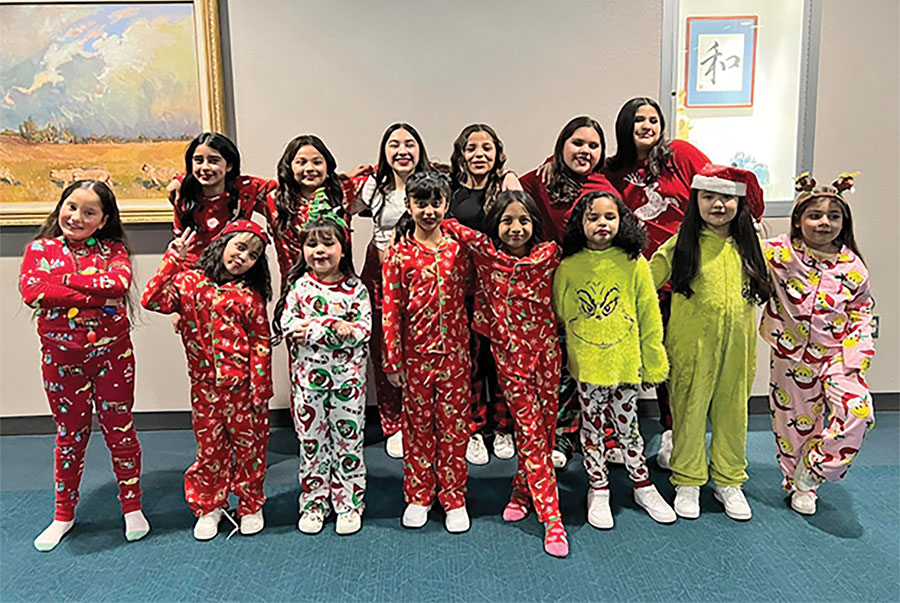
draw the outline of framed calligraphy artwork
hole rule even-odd
[[[753,107],[753,101],[756,59],[758,16],[737,16],[733,17],[688,17],[686,21],[687,61],[685,73],[686,108],[712,107],[717,108]]]

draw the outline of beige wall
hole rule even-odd
[[[570,116],[585,112],[597,117],[611,137],[615,114],[623,101],[636,94],[659,94],[660,3],[570,0],[563,4],[538,1],[459,2],[451,4],[439,1],[355,3],[352,19],[339,10],[348,3],[330,2],[232,1],[228,3],[237,138],[248,174],[270,175],[286,141],[300,132],[315,132],[324,138],[345,170],[362,161],[373,162],[382,130],[390,121],[407,120],[419,128],[431,155],[446,162],[453,138],[466,123],[482,120],[495,126],[506,144],[510,167],[524,172],[550,153],[557,131]],[[874,392],[899,391],[898,223],[897,182],[900,92],[897,37],[898,5],[894,0],[857,2],[825,1],[814,168],[822,181],[844,170],[862,170],[853,202],[857,236],[870,268],[882,326],[878,356],[869,375]],[[0,239],[0,416],[48,414],[40,379],[38,342],[32,322],[15,289],[20,253],[30,237],[27,230],[5,228]],[[143,311],[133,334],[138,362],[136,410],[188,410],[183,351],[166,318]],[[166,227],[132,228],[138,286],[142,288],[154,271],[169,235]],[[286,406],[285,354],[280,347],[275,358],[277,373],[275,408]],[[766,346],[760,345],[760,374],[753,392],[766,392]],[[356,250],[360,252],[369,234],[368,222],[356,221]],[[768,225],[771,233],[785,232],[788,221],[779,218]],[[405,32],[393,23],[409,18],[414,25]]]

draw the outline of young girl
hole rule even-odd
[[[766,242],[765,251],[774,293],[767,306],[759,329],[763,339],[772,347],[770,405],[779,464],[784,476],[782,487],[791,494],[791,507],[800,514],[815,514],[818,486],[824,481],[840,481],[857,455],[865,434],[874,426],[874,412],[864,374],[874,354],[871,323],[874,302],[870,294],[868,273],[854,239],[851,209],[842,194],[851,187],[855,174],[844,174],[830,187],[815,187],[815,182],[806,174],[797,179],[799,193],[792,212],[790,233]]]
[[[443,237],[441,222],[447,210],[449,185],[444,177],[434,172],[421,172],[411,176],[406,186],[408,211],[411,216],[412,232],[406,229],[385,255],[383,280],[384,370],[393,386],[402,388],[404,460],[403,485],[406,508],[401,522],[405,528],[424,527],[438,487],[437,496],[446,513],[445,528],[452,533],[465,532],[471,526],[465,504],[467,467],[464,457],[468,437],[470,384],[469,335],[464,306],[466,283],[470,281],[470,265],[458,242]]]
[[[734,520],[749,520],[752,514],[740,486],[747,480],[746,465],[747,406],[756,367],[755,305],[765,302],[771,295],[765,267],[750,208],[762,204],[762,193],[753,173],[735,168],[708,165],[693,178],[691,195],[679,233],[662,245],[650,260],[656,288],[670,282],[673,295],[666,344],[672,368],[669,383],[673,424],[673,446],[670,481],[676,488],[675,513],[690,520],[699,516],[699,490],[712,477],[715,498],[724,505],[726,514]],[[712,436],[707,463],[706,439],[707,418],[711,424]]]
[[[572,119],[564,126],[557,138],[552,157],[543,166],[524,175],[521,180],[522,188],[534,198],[541,212],[545,235],[550,240],[562,243],[568,219],[576,202],[583,196],[591,192],[615,190],[602,173],[605,155],[605,137],[599,122],[587,116],[580,116]],[[556,442],[553,454],[554,466],[563,469],[575,451],[580,419],[579,405],[575,384],[567,370],[565,330],[561,328],[559,335],[563,353]]]
[[[676,233],[683,219],[690,195],[692,178],[710,161],[704,153],[686,141],[666,139],[664,115],[656,101],[645,96],[629,99],[621,108],[616,119],[615,131],[617,152],[607,160],[604,171],[629,208],[648,231],[648,244],[644,250],[644,256],[650,258],[660,245]],[[663,430],[657,461],[661,467],[669,469],[672,446],[672,418],[667,387],[664,382],[656,388],[657,400]],[[659,293],[659,303],[665,327],[668,320],[671,303],[671,291],[665,286]]]
[[[192,423],[197,443],[197,458],[185,474],[185,493],[188,504],[197,518],[193,535],[200,541],[216,537],[219,522],[226,513],[228,493],[234,493],[239,499],[237,512],[242,535],[254,534],[264,528],[262,509],[265,498],[263,490],[269,429],[267,400],[272,396],[270,345],[265,302],[271,297],[270,279],[265,255],[266,235],[260,226],[252,222],[240,220],[228,224],[203,253],[193,268],[185,267],[197,235],[188,227],[170,244],[156,273],[145,289],[141,302],[145,308],[165,314],[181,313],[181,333],[186,352],[191,383]]]
[[[310,218],[310,206],[318,190],[342,219],[346,218],[344,207],[354,200],[361,184],[371,171],[370,166],[358,166],[351,174],[344,176],[338,175],[336,160],[323,141],[315,135],[308,134],[295,137],[287,144],[277,165],[277,188],[267,194],[264,211],[269,231],[272,235],[281,276],[282,295],[288,272],[303,256],[303,247],[300,241],[302,229]]]
[[[567,535],[561,520],[556,479],[551,457],[555,435],[560,366],[560,354],[555,317],[552,308],[552,275],[559,263],[559,246],[554,242],[542,242],[542,222],[536,204],[528,194],[521,191],[504,191],[499,194],[487,213],[485,221],[491,232],[491,237],[459,225],[454,219],[444,223],[445,230],[471,251],[478,275],[472,329],[487,338],[496,361],[501,388],[513,417],[519,452],[518,469],[513,480],[512,496],[503,513],[506,521],[519,521],[527,515],[529,504],[533,501],[539,521],[545,525],[544,549],[552,556],[565,557],[568,553]]]
[[[287,288],[277,305],[272,327],[277,338],[284,334],[295,341],[291,348],[292,414],[301,449],[299,480],[301,485],[299,530],[312,535],[321,531],[330,505],[337,514],[336,531],[343,536],[360,530],[366,485],[366,470],[363,457],[367,359],[367,346],[371,329],[371,313],[368,292],[353,272],[349,232],[346,222],[324,200],[309,206],[310,219],[300,233],[303,256],[287,276]]]
[[[264,213],[266,205],[266,194],[275,187],[273,181],[240,174],[241,159],[237,148],[231,140],[218,133],[205,132],[196,137],[187,148],[185,155],[185,172],[170,186],[175,194],[173,230],[177,236],[189,228],[195,233],[183,264],[186,268],[192,266],[212,240],[216,238],[228,222],[238,219],[249,220],[254,211]]]
[[[454,142],[451,158],[451,192],[449,214],[467,227],[489,234],[485,218],[500,193],[507,190],[521,190],[521,186],[514,172],[504,170],[506,159],[502,142],[492,127],[486,124],[472,124],[465,127]],[[473,360],[472,383],[472,432],[465,456],[470,463],[482,465],[490,461],[484,442],[485,432],[493,432],[493,452],[500,459],[510,459],[515,453],[510,412],[499,393],[496,368],[488,339],[479,333],[473,332],[470,352]],[[472,298],[466,297],[466,308],[471,323],[473,307]]]
[[[370,352],[373,363],[374,382],[382,429],[387,438],[386,451],[392,458],[403,458],[403,451],[401,401],[401,391],[389,383],[383,370],[382,346],[382,261],[398,221],[405,211],[407,179],[414,173],[429,170],[429,163],[427,153],[419,133],[410,124],[396,123],[388,127],[381,140],[376,174],[367,179],[360,194],[350,206],[350,213],[354,215],[363,212],[370,214],[373,219],[373,237],[368,247],[361,277],[369,292],[372,305],[373,328],[370,343]]]
[[[566,331],[569,371],[577,383],[582,418],[581,443],[590,486],[587,498],[588,522],[596,528],[609,529],[614,526],[610,508],[604,436],[608,417],[624,451],[624,462],[633,485],[634,499],[655,520],[661,523],[673,523],[676,515],[651,483],[637,417],[637,397],[639,386],[659,383],[667,377],[668,364],[662,342],[662,325],[648,262],[640,255],[647,236],[617,195],[609,192],[595,192],[587,195],[576,204],[570,217],[563,245],[563,259],[553,280],[553,306]]]
[[[127,299],[132,280],[130,252],[113,192],[102,181],[80,180],[69,185],[25,252],[18,283],[24,302],[36,310],[37,328],[41,340],[43,382],[57,430],[55,457],[56,508],[54,521],[33,542],[39,551],[51,551],[73,526],[86,447],[90,436],[94,404],[112,461],[125,521],[125,538],[130,541],[142,539],[151,529],[142,512],[140,482],[141,450],[132,421],[134,394],[134,367]]]

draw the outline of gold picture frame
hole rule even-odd
[[[58,201],[59,192],[67,181],[103,173],[92,167],[97,162],[93,158],[115,153],[116,146],[137,148],[142,143],[144,157],[159,140],[142,136],[140,141],[129,139],[123,143],[120,138],[110,142],[91,140],[93,147],[82,139],[76,142],[74,135],[63,130],[72,140],[55,140],[36,143],[33,136],[25,142],[26,132],[20,126],[18,134],[7,125],[0,134],[0,219],[0,226],[15,225],[34,225],[42,223]],[[118,7],[164,5],[190,5],[192,10],[194,44],[196,55],[200,109],[200,123],[202,130],[226,133],[226,123],[221,35],[217,0],[145,0],[138,2],[101,0],[69,2],[62,5],[46,0],[15,2],[0,0],[0,9],[10,6],[41,11],[44,4],[49,7],[86,5],[111,10]],[[180,140],[167,140],[166,166],[159,168],[147,163],[141,163],[137,152],[131,157],[126,176],[117,176],[111,169],[105,172],[117,194],[119,208],[123,221],[131,223],[171,222],[172,208],[165,195],[162,173],[168,175],[172,170],[183,171],[183,151],[189,141],[184,139],[185,133]],[[46,182],[40,182],[40,198],[13,198],[13,193],[28,197],[38,184],[22,189],[15,188],[36,181],[33,176],[24,184],[16,180],[16,171],[3,164],[16,164],[16,159],[24,157],[24,153],[17,155],[16,149],[31,149],[43,143],[39,178],[45,175],[56,151],[67,151],[70,158],[75,147],[83,150],[82,156],[90,157],[73,165],[73,160],[64,158],[67,153],[59,152],[61,168],[50,172]],[[51,138],[49,124],[41,131],[28,117],[34,129],[29,133]],[[175,147],[180,148],[176,163],[173,157]],[[51,135],[62,136],[55,126]],[[139,190],[137,194],[129,193],[128,189]]]

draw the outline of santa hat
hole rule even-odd
[[[694,189],[714,192],[729,196],[744,197],[754,217],[759,221],[765,209],[762,190],[753,172],[735,167],[715,165],[710,163],[703,167],[693,178],[691,188]]]
[[[221,232],[219,236],[223,236],[230,233],[241,232],[248,232],[257,236],[263,241],[264,245],[268,245],[268,238],[263,228],[257,223],[247,220],[238,220],[228,223],[226,226]]]

